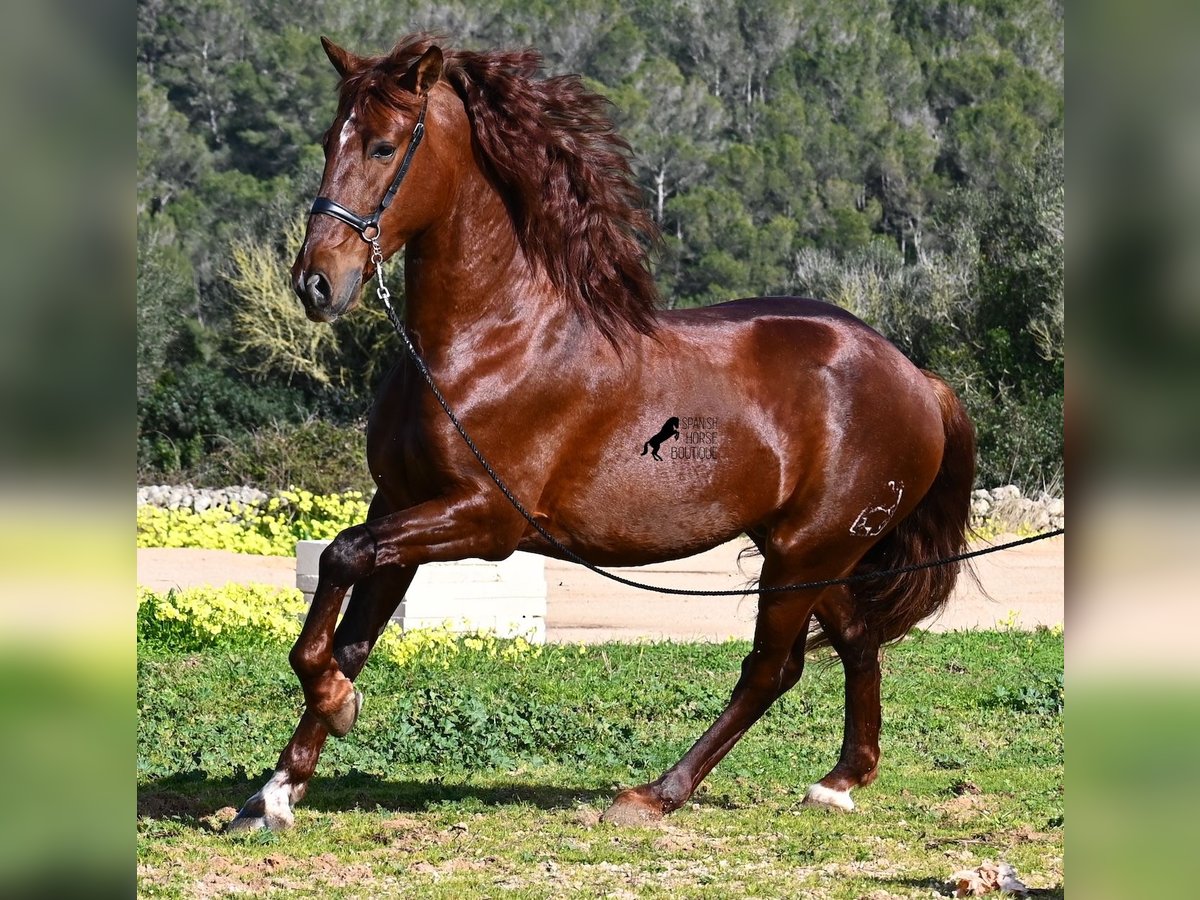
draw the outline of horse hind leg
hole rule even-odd
[[[714,723],[680,760],[656,781],[620,792],[602,818],[615,824],[639,824],[656,820],[683,805],[703,779],[779,696],[798,682],[803,669],[804,648],[812,606],[820,596],[815,591],[761,595],[752,650],[743,661],[741,675],[725,709]],[[829,577],[829,571],[785,566],[777,553],[768,551],[761,582],[765,586]]]
[[[305,709],[291,739],[281,753],[272,777],[258,792],[248,799],[236,816],[225,828],[229,833],[262,829],[283,830],[291,827],[294,821],[293,808],[304,796],[327,737],[333,732],[313,710]],[[355,587],[344,616],[335,634],[333,653],[341,673],[351,681],[357,678],[378,638],[415,576],[418,567],[396,567],[381,568]],[[342,733],[348,732],[362,707],[362,693],[355,689],[352,694],[352,713]]]
[[[827,638],[840,657],[845,675],[845,706],[843,743],[837,764],[826,776],[809,787],[804,800],[805,804],[850,811],[855,807],[849,791],[871,784],[877,776],[880,755],[879,739],[881,723],[879,640],[870,631],[862,617],[855,615],[855,602],[848,589],[824,597],[815,612]]]

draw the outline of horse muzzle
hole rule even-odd
[[[300,271],[294,275],[292,287],[304,306],[306,315],[311,321],[332,323],[347,312],[354,304],[359,294],[362,284],[361,272],[355,277],[346,279],[339,289],[323,271]]]

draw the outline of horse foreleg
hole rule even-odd
[[[508,555],[515,548],[521,529],[508,527],[513,517],[505,518],[487,503],[487,498],[476,493],[452,499],[432,501],[343,530],[321,555],[317,590],[306,621],[289,659],[303,689],[307,707],[334,736],[343,736],[352,726],[358,713],[359,697],[333,655],[333,627],[342,600],[350,586],[370,576],[377,569],[389,566],[415,566],[426,562],[456,560],[474,556],[497,559]]]
[[[304,795],[329,732],[326,726],[314,712],[306,709],[290,741],[280,755],[274,774],[264,787],[250,798],[226,829],[230,831],[252,830],[265,827],[276,831],[292,826],[294,806]],[[416,567],[390,567],[379,570],[356,587],[342,620],[335,634],[333,655],[342,674],[351,681],[357,678],[378,638],[415,576]],[[356,711],[361,702],[356,700]]]
[[[841,659],[845,675],[845,705],[843,742],[838,762],[828,774],[808,789],[804,803],[848,810],[855,808],[849,790],[868,785],[876,778],[880,754],[879,740],[881,725],[879,642],[866,628],[862,619],[854,615],[854,600],[845,592],[843,596],[824,598],[816,612],[823,629]]]
[[[794,685],[802,673],[804,644],[810,613],[816,595],[762,595],[757,619],[752,651],[743,661],[742,672],[726,709],[680,761],[654,782],[623,791],[604,815],[604,820],[620,824],[633,824],[655,820],[683,805],[703,779],[782,693]],[[774,576],[764,575],[763,584],[787,583],[782,573]]]

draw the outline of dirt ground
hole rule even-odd
[[[751,637],[756,606],[754,597],[678,597],[644,592],[618,585],[575,565],[547,559],[545,571],[548,589],[547,637],[550,642],[593,642],[669,639],[687,641]],[[942,617],[923,626],[935,631],[991,628],[1001,624],[1023,628],[1064,623],[1064,539],[1059,537],[976,559],[974,565],[983,589],[963,577]],[[141,548],[137,550],[137,584],[160,590],[209,584],[260,583],[289,587],[295,584],[295,558],[254,556],[221,551]],[[758,575],[758,558],[737,559],[743,544],[733,542],[688,559],[652,566],[612,571],[648,583],[699,589],[739,588]]]

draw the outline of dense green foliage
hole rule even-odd
[[[615,102],[614,117],[633,149],[635,171],[667,242],[655,270],[665,304],[681,307],[763,293],[809,293],[846,305],[889,336],[918,363],[938,369],[964,394],[981,433],[981,481],[989,486],[1014,480],[1028,490],[1055,482],[1062,471],[1062,232],[1063,9],[1057,0],[865,0],[851,4],[817,0],[572,0],[556,3],[403,0],[382,6],[351,0],[321,0],[300,6],[242,0],[139,0],[137,40],[138,178],[139,467],[145,479],[197,474],[199,480],[244,480],[270,487],[271,472],[207,464],[212,453],[267,424],[286,431],[315,416],[358,429],[379,372],[397,352],[380,317],[356,313],[324,337],[294,309],[296,322],[266,333],[251,324],[288,305],[286,277],[297,220],[317,189],[321,156],[317,140],[332,117],[335,77],[317,43],[321,32],[360,52],[384,52],[399,35],[423,28],[445,32],[456,47],[537,46],[551,73],[579,72]]]

